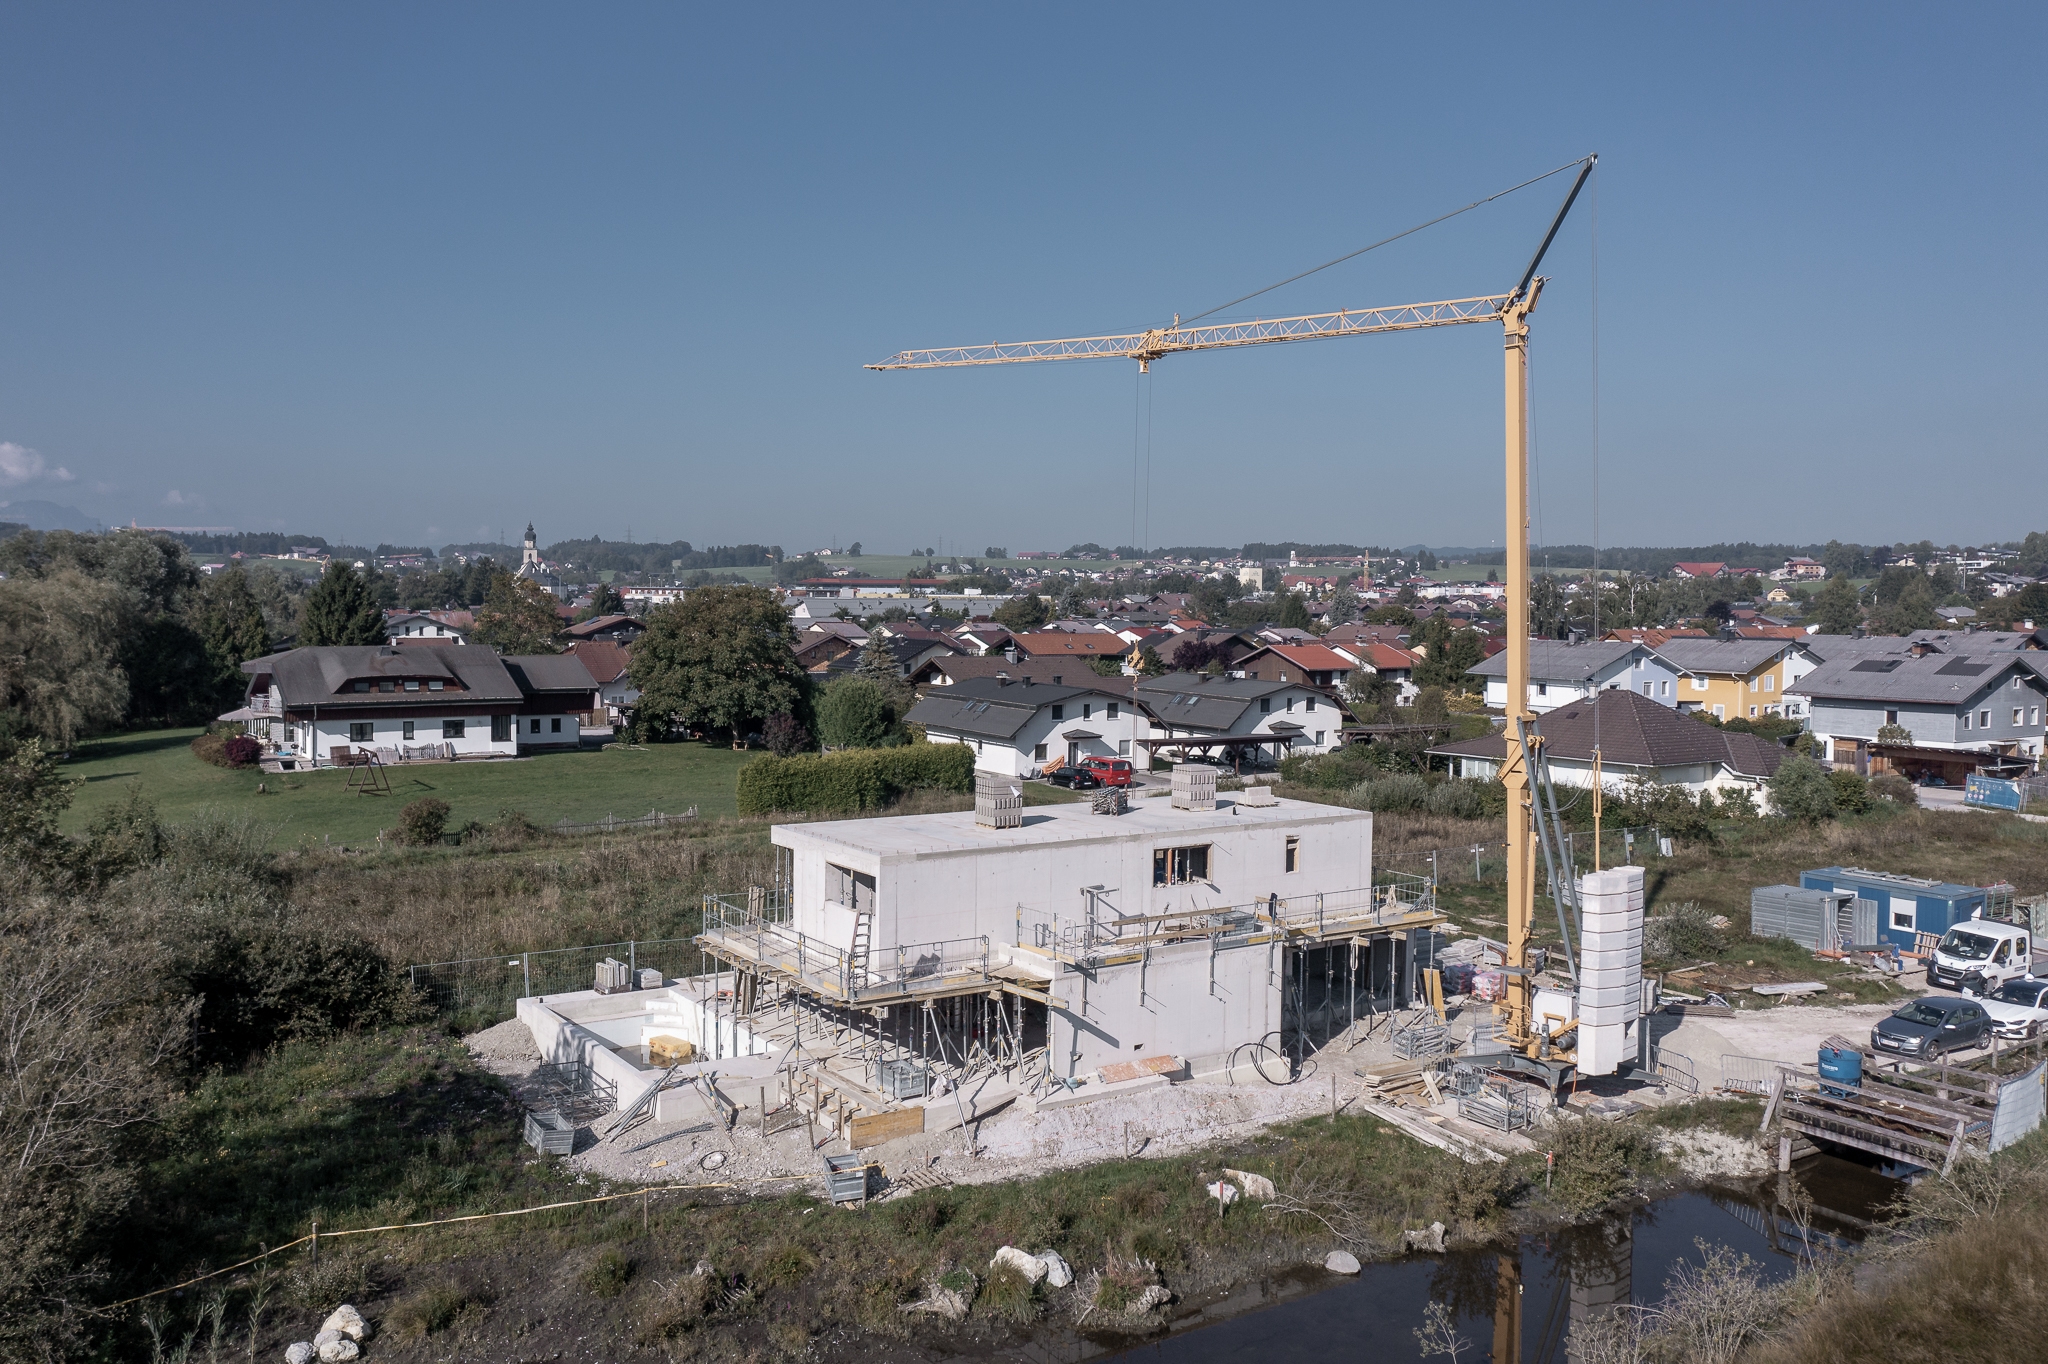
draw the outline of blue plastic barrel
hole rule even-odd
[[[1823,1092],[1844,1098],[1844,1090],[1860,1087],[1862,1067],[1862,1056],[1860,1052],[1824,1046],[1818,1052],[1818,1071],[1823,1084]],[[1828,1085],[1829,1081],[1835,1082],[1833,1086]]]

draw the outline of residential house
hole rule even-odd
[[[1006,628],[984,621],[967,623],[957,628],[953,633],[961,648],[970,655],[981,656],[1000,653],[1011,643],[1012,635]]]
[[[433,611],[419,612],[387,610],[385,614],[385,632],[389,643],[396,644],[430,641],[441,644],[464,645],[473,626],[473,614],[468,611]]]
[[[645,622],[631,615],[609,614],[571,625],[563,632],[570,641],[606,641],[628,646],[646,632]]]
[[[1225,629],[1199,627],[1157,639],[1151,646],[1168,668],[1177,671],[1198,671],[1186,661],[1195,656],[1191,651],[1199,649],[1207,656],[1221,650],[1221,660],[1225,670],[1235,668],[1241,660],[1263,646],[1263,641],[1256,641],[1247,632]]]
[[[806,632],[796,635],[793,652],[799,666],[815,678],[821,679],[851,670],[857,663],[862,646],[839,634]]]
[[[1410,641],[1411,633],[1408,627],[1389,624],[1355,622],[1333,627],[1323,638],[1324,643],[1337,647],[1351,648],[1351,646],[1375,641],[1405,648]]]
[[[1018,634],[1011,640],[1020,657],[1041,658],[1051,657],[1072,658],[1084,661],[1101,658],[1120,662],[1128,647],[1122,638],[1109,632],[1092,630],[1082,631],[1052,629]]]
[[[1657,653],[1639,644],[1624,641],[1572,642],[1533,638],[1530,642],[1530,678],[1526,703],[1530,711],[1539,715],[1604,689],[1629,690],[1676,709],[1678,672]],[[1495,653],[1468,670],[1468,676],[1484,680],[1486,705],[1503,712],[1507,709],[1506,653]]]
[[[1825,564],[1803,556],[1786,559],[1781,568],[1772,572],[1770,576],[1776,581],[1810,581],[1824,579],[1827,575]]]
[[[1098,677],[1088,662],[1061,658],[1031,659],[1010,659],[999,653],[985,656],[954,654],[933,655],[908,676],[910,683],[920,691],[933,687],[946,687],[977,679],[1030,680],[1037,685],[1065,686],[1070,681],[1077,685],[1103,685],[1118,691],[1128,691],[1128,680]]]
[[[1357,657],[1360,672],[1372,674],[1384,679],[1391,689],[1385,698],[1399,705],[1411,705],[1420,689],[1413,679],[1414,671],[1424,657],[1424,653],[1375,640],[1360,645],[1344,646],[1339,651]]]
[[[1039,775],[1050,766],[1072,765],[1089,756],[1129,756],[1142,724],[1128,694],[1118,694],[1092,677],[1076,686],[1041,685],[1028,676],[1021,679],[971,678],[926,691],[904,718],[922,727],[931,743],[965,743],[974,748],[976,769],[1021,778]]]
[[[1791,686],[1819,664],[1798,641],[1772,638],[1696,639],[1669,639],[1655,654],[1678,673],[1677,706],[1680,711],[1704,710],[1718,719],[1787,715],[1801,719],[1805,708],[1804,698],[1790,695]]]
[[[1346,713],[1328,695],[1304,680],[1255,679],[1190,673],[1138,678],[1137,695],[1149,720],[1149,729],[1137,737],[1152,756],[1207,761],[1214,758],[1233,765],[1273,765],[1290,753],[1324,753],[1339,746]]]
[[[1608,630],[1602,638],[1611,642],[1629,642],[1639,644],[1654,651],[1670,640],[1683,638],[1698,639],[1713,639],[1713,635],[1706,630],[1690,627],[1659,628],[1655,627],[1621,627]]]
[[[572,641],[567,647],[569,654],[582,662],[597,686],[599,703],[615,724],[621,721],[639,699],[640,692],[628,675],[630,653],[627,645],[609,640]]]
[[[583,663],[566,655],[502,657],[487,647],[423,643],[412,646],[320,646],[299,648],[242,663],[249,680],[242,717],[297,765],[326,765],[340,748],[374,747],[396,760],[404,756],[505,757],[532,750],[579,746],[582,716],[595,708],[597,687]]]
[[[1674,577],[1687,580],[1723,577],[1728,575],[1728,565],[1724,562],[1683,562],[1674,564],[1671,571]]]
[[[1321,643],[1269,645],[1241,659],[1232,672],[1255,680],[1304,681],[1334,696],[1344,690],[1360,661],[1356,656]]]
[[[1536,723],[1555,782],[1589,790],[1594,784],[1594,749],[1599,748],[1599,784],[1617,795],[1640,783],[1681,787],[1689,792],[1747,790],[1754,793],[1759,810],[1768,806],[1763,788],[1788,751],[1759,736],[1722,730],[1687,717],[1663,703],[1634,691],[1604,690],[1548,712]],[[1472,739],[1447,743],[1428,749],[1430,755],[1446,759],[1455,775],[1468,779],[1495,780],[1506,755],[1506,735],[1498,731]]]
[[[2048,658],[2035,651],[2007,651],[1976,654],[1899,654],[1830,660],[1801,679],[1792,690],[1810,702],[1809,728],[1832,763],[1862,772],[1895,771],[1912,778],[1935,775],[1956,786],[1971,772],[2029,770],[2039,765],[2043,747],[2043,703],[2048,694]],[[1884,726],[1896,726],[1910,737],[1879,736]]]

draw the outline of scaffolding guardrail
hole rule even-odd
[[[857,962],[849,952],[798,931],[787,918],[770,919],[767,912],[787,913],[786,895],[781,906],[766,905],[762,913],[748,907],[745,896],[706,895],[704,909],[704,931],[697,941],[714,955],[757,971],[775,973],[814,993],[847,1003],[882,996],[945,992],[970,979],[986,985],[990,979],[989,940],[984,936],[876,948]]]

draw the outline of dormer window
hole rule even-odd
[[[393,693],[396,689],[396,683],[390,679],[379,682],[378,687],[379,692],[384,693]]]
[[[370,691],[370,683],[366,681],[358,681],[353,683],[353,691],[360,693]]]
[[[440,691],[444,689],[444,682],[437,680],[433,680],[428,683],[428,691]]]
[[[405,682],[405,689],[409,692],[415,692],[420,690],[420,682],[415,679],[410,679]]]

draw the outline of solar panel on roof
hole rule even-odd
[[[1950,675],[1975,676],[1989,670],[1992,665],[1988,663],[1974,663],[1961,659],[1956,659],[1944,665],[1936,670],[1937,675]]]
[[[1882,659],[1878,660],[1868,660],[1854,664],[1849,670],[1859,672],[1868,672],[1887,673],[1899,667],[1902,660],[1894,659]]]

